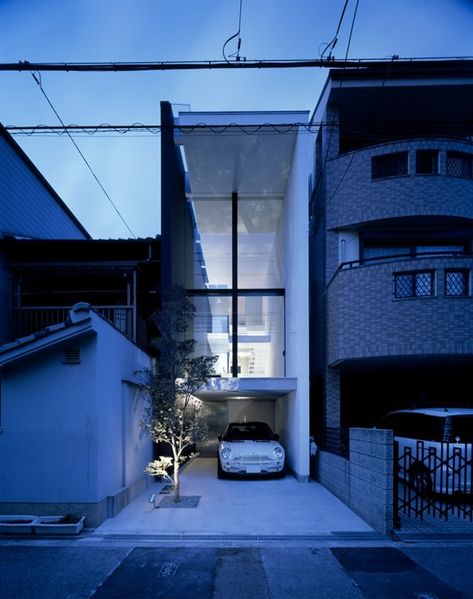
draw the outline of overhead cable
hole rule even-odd
[[[52,71],[75,72],[120,72],[143,71],[191,70],[214,69],[240,69],[315,68],[346,69],[350,68],[359,70],[392,67],[393,63],[392,58],[388,60],[386,58],[368,59],[363,58],[346,60],[333,58],[321,59],[250,60],[230,62],[224,61],[154,62],[100,62],[72,63],[58,62],[48,63],[21,61],[14,63],[0,63],[0,71],[20,71],[37,72]],[[412,69],[419,68],[452,68],[452,63],[458,63],[461,68],[471,68],[473,64],[473,56],[451,57],[401,58],[395,55],[395,64],[400,68]]]
[[[63,129],[68,136],[97,183],[106,197],[133,238],[137,238],[134,233],[122,215],[93,170],[90,164],[75,141],[49,98],[44,90],[42,86],[41,77],[39,73],[37,74],[33,72],[32,76],[38,85],[43,95],[61,124]]]

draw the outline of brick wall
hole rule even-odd
[[[327,342],[328,365],[341,360],[387,356],[434,355],[473,355],[473,297],[448,297],[444,295],[444,272],[446,268],[462,268],[473,269],[473,259],[469,257],[445,257],[441,256],[368,265],[339,271],[327,292],[328,337]],[[393,273],[411,270],[435,270],[435,296],[398,299],[394,298]]]

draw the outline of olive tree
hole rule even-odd
[[[161,309],[153,315],[152,320],[160,334],[150,342],[157,354],[152,367],[144,371],[145,381],[142,386],[146,392],[149,402],[144,424],[157,446],[170,448],[171,456],[160,455],[146,467],[146,473],[163,477],[172,482],[174,501],[180,501],[179,477],[181,464],[189,457],[193,457],[192,448],[196,442],[205,439],[207,432],[206,424],[201,412],[201,401],[196,398],[196,394],[214,373],[213,367],[216,359],[214,356],[195,356],[194,352],[196,343],[195,339],[188,337],[193,322],[195,309],[183,288],[174,286],[164,295]]]

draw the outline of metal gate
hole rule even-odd
[[[472,443],[439,443],[431,444],[418,440],[415,447],[401,446],[397,440],[394,444],[394,523],[399,527],[399,515],[413,516],[423,520],[426,515],[447,521],[450,515],[473,521],[472,462]]]

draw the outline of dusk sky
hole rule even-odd
[[[0,0],[0,62],[34,61],[43,62],[148,61],[222,60],[222,45],[237,29],[240,0]],[[328,72],[319,68],[283,70],[146,72],[142,73],[42,73],[42,85],[65,124],[159,124],[159,103],[163,99],[196,111],[259,110],[313,110]],[[419,57],[453,57],[473,55],[473,0],[360,0],[349,53],[350,58]],[[95,172],[136,236],[154,236],[160,231],[159,212],[159,135],[88,136],[83,134],[74,138]],[[324,43],[333,38],[345,0],[243,0],[240,54],[248,59],[318,59]],[[94,238],[130,236],[66,135],[14,137]],[[60,124],[29,72],[0,72],[0,122],[4,125]],[[344,59],[356,0],[350,0],[333,55]]]

